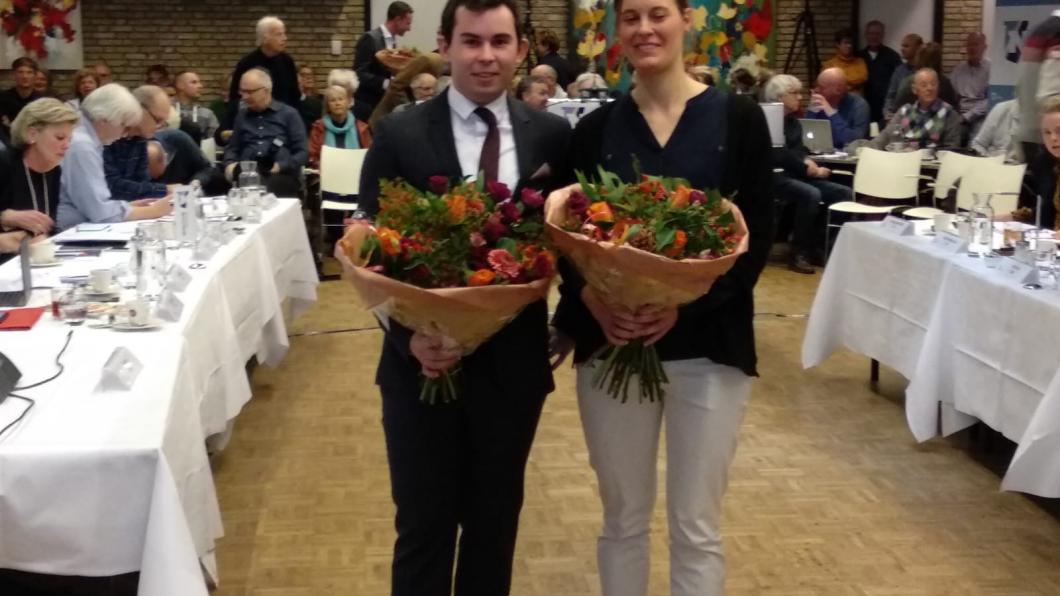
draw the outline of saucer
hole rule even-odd
[[[36,268],[44,268],[58,266],[63,262],[57,259],[49,261],[45,262],[41,262],[35,263],[31,262],[31,267]]]
[[[162,325],[162,321],[156,318],[152,317],[149,322],[143,325],[137,325],[127,322],[116,322],[110,326],[111,329],[119,331],[145,331],[159,329]]]
[[[86,297],[109,297],[119,295],[122,291],[122,287],[118,284],[112,284],[111,289],[104,291],[97,291],[89,286],[83,292]]]

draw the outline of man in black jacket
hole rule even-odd
[[[879,123],[881,130],[885,124],[884,119],[884,107],[891,78],[895,69],[902,63],[902,58],[895,50],[882,44],[886,29],[882,22],[876,20],[868,22],[865,29],[866,46],[856,54],[865,61],[868,69],[868,80],[864,88],[864,95],[870,107],[871,121]]]
[[[232,130],[232,126],[239,109],[240,96],[239,87],[243,74],[254,68],[261,68],[270,75],[272,82],[272,97],[297,110],[300,102],[301,94],[295,60],[286,52],[287,38],[284,22],[273,16],[267,16],[260,19],[256,26],[256,36],[258,47],[240,60],[233,71],[229,91],[226,117],[219,130]]]
[[[353,68],[359,78],[359,85],[355,93],[354,113],[357,119],[367,122],[376,106],[382,98],[393,74],[389,69],[376,58],[376,53],[384,49],[397,49],[397,38],[408,32],[411,28],[413,12],[413,8],[404,1],[395,1],[390,4],[387,10],[386,22],[364,34],[357,43]]]
[[[397,529],[392,574],[392,596],[448,596],[452,591],[454,561],[456,557],[455,594],[501,596],[509,593],[525,466],[545,397],[553,388],[548,355],[549,336],[545,300],[532,304],[473,353],[461,358],[443,348],[439,339],[413,332],[393,320],[383,321],[387,328],[376,378],[380,388]],[[361,205],[371,216],[378,212],[379,181],[400,178],[424,190],[433,176],[458,179],[482,173],[515,189],[532,186],[546,192],[555,187],[552,176],[566,170],[562,162],[571,129],[564,119],[531,109],[506,95],[516,68],[528,53],[515,0],[449,0],[442,14],[442,52],[452,65],[452,86],[436,98],[379,121],[364,164],[360,193]],[[459,363],[461,386],[457,400],[430,406],[419,401],[421,375],[435,377]],[[455,556],[459,529],[459,556]]]

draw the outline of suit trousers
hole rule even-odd
[[[751,378],[738,369],[700,358],[662,363],[670,382],[665,388],[665,402],[622,403],[592,386],[593,365],[580,365],[577,374],[578,403],[592,466],[597,476],[604,514],[603,527],[596,549],[603,596],[645,596],[648,592],[650,548],[650,526],[656,495],[656,461],[661,426],[665,422],[667,463],[666,474],[667,509],[670,537],[670,583],[672,596],[721,596],[724,592],[724,565],[720,529],[722,500],[740,426],[751,389]]]
[[[418,390],[410,391],[411,385],[399,388],[382,386],[383,418],[393,497],[396,507],[396,539],[392,569],[392,596],[449,596],[454,590],[453,571],[456,560],[455,595],[460,596],[503,596],[509,593],[519,516],[523,500],[525,467],[545,396],[503,391],[465,391],[454,403],[429,405],[419,402]]]

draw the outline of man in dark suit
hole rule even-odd
[[[883,44],[885,32],[884,24],[876,19],[866,24],[865,32],[866,46],[856,54],[865,61],[868,69],[868,79],[864,88],[864,97],[869,104],[871,121],[879,123],[881,130],[885,126],[884,115],[884,104],[893,72],[902,62],[900,55],[894,50]]]
[[[393,74],[389,69],[376,58],[376,53],[384,49],[397,49],[397,38],[408,32],[412,25],[413,8],[404,1],[395,1],[388,6],[386,22],[364,34],[357,43],[353,68],[359,78],[359,85],[355,93],[354,113],[357,119],[367,122],[376,106],[382,98]]]
[[[531,305],[476,351],[462,358],[442,347],[440,341],[389,321],[376,379],[380,387],[397,531],[392,572],[392,596],[450,596],[456,559],[455,593],[459,596],[502,596],[509,593],[525,466],[545,397],[553,388],[549,362],[549,335],[545,301],[541,300]],[[449,0],[442,13],[441,51],[451,64],[452,84],[446,92],[422,104],[380,120],[362,172],[360,204],[371,216],[378,212],[379,181],[399,177],[419,188],[427,188],[431,177],[461,178],[482,173],[513,188],[534,187],[547,193],[561,182],[552,175],[562,173],[571,127],[561,118],[532,110],[506,95],[517,65],[525,58],[529,43],[523,38],[516,0]],[[421,374],[434,378],[459,363],[461,386],[457,400],[430,406],[419,401]]]

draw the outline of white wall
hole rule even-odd
[[[877,0],[860,0],[860,19],[858,35],[862,46],[864,46],[864,27],[869,21],[878,20],[884,23],[886,32],[884,44],[897,51],[904,36],[910,33],[916,33],[922,36],[926,42],[933,39],[935,0],[889,0],[885,2]],[[820,44],[822,48],[832,48],[832,40],[821,40]],[[822,51],[822,55],[831,55],[827,52]]]
[[[414,9],[412,28],[407,34],[398,39],[398,47],[413,47],[424,53],[431,52],[437,48],[436,33],[440,25],[441,15],[445,2],[441,0],[405,0]],[[371,19],[370,28],[376,28],[386,20],[386,12],[391,0],[371,0]]]

